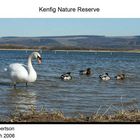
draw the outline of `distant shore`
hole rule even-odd
[[[38,49],[6,49],[0,48],[0,51],[27,51],[40,50]]]
[[[59,49],[54,50],[42,49],[43,50],[48,51],[63,52],[125,52],[136,53],[140,53],[140,50],[57,50]],[[38,48],[36,49],[32,48],[34,49],[24,49],[26,48],[17,49],[13,48],[15,49],[12,49],[8,48],[10,49],[0,48],[0,51],[37,51],[42,50]]]
[[[61,52],[61,51],[68,52],[129,52],[140,53],[140,50],[51,50],[54,51],[58,52],[56,51]]]

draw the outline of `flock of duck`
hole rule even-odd
[[[71,80],[72,79],[71,72],[67,72],[67,73],[61,75],[60,78],[60,79],[65,80]],[[104,81],[107,81],[111,79],[111,78],[108,73],[103,73],[105,74],[99,75],[99,78]],[[91,68],[88,68],[84,70],[80,70],[79,73],[81,75],[87,75],[87,76],[91,75]],[[121,73],[123,74],[119,74],[114,77],[116,80],[124,80],[125,78],[125,74]]]
[[[27,65],[20,63],[13,63],[8,66],[9,67],[4,70],[8,72],[8,76],[9,76],[15,88],[16,88],[16,84],[19,83],[26,83],[26,87],[27,85],[27,84],[31,82],[35,82],[37,78],[37,74],[32,65],[32,61],[33,59],[37,59],[39,64],[41,64],[42,60],[41,56],[38,52],[34,52],[30,54],[28,58],[28,62]],[[72,79],[71,72],[67,72],[67,73],[61,75],[60,78],[60,79],[65,80],[70,80]],[[111,79],[111,78],[108,73],[103,73],[105,74],[99,75],[99,77],[100,79],[106,81]],[[82,75],[91,75],[91,68],[86,68],[88,69],[79,71],[79,74]],[[125,79],[125,74],[118,74],[120,75],[116,75],[115,77],[117,80],[121,80]]]

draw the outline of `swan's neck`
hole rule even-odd
[[[34,70],[34,69],[32,65],[32,56],[29,56],[28,61],[28,67],[29,75],[31,71]]]
[[[28,75],[29,73],[28,78],[28,82],[34,82],[36,80],[37,76],[37,75],[32,65],[32,55],[30,55],[28,59]]]

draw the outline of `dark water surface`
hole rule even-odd
[[[9,78],[4,70],[9,64],[15,62],[19,62],[27,64],[27,60],[28,56],[31,52],[21,51],[0,51],[0,111],[0,115],[4,116],[8,115],[12,113],[17,109],[21,111],[28,111],[33,106],[40,110],[43,107],[49,111],[61,111],[67,116],[74,116],[80,113],[86,114],[99,113],[105,113],[124,109],[135,108],[140,108],[140,54],[138,53],[103,52],[64,52],[46,51],[42,52],[43,63],[41,65],[37,64],[36,60],[33,61],[33,65],[35,69],[38,74],[38,78],[36,82],[30,84],[26,89],[25,84],[19,84],[15,90],[11,85],[10,87],[10,82]],[[59,79],[60,75],[68,71],[72,72],[73,79],[69,81],[63,81]],[[87,68],[89,66],[92,70],[92,75],[87,77],[87,76],[79,76],[79,70]],[[99,79],[99,75],[107,71],[112,78],[112,79],[108,81],[102,81]],[[122,72],[126,74],[126,79],[122,81],[116,81],[114,78],[115,75]]]

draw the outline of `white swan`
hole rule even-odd
[[[19,63],[14,63],[10,64],[7,70],[9,73],[10,78],[13,83],[15,88],[16,88],[16,83],[26,83],[26,87],[28,82],[32,82],[36,81],[37,77],[37,74],[32,65],[32,59],[35,59],[33,58],[37,59],[39,64],[41,64],[41,55],[37,52],[33,52],[33,53],[29,55],[28,60],[28,64],[27,66],[23,64]]]

